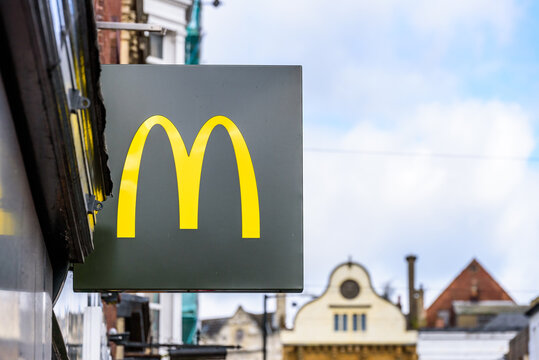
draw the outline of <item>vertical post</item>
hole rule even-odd
[[[417,307],[415,295],[416,295],[415,284],[415,262],[417,258],[413,255],[408,255],[406,259],[408,263],[408,276],[409,298],[409,305],[408,324],[408,328],[411,329],[417,328]]]
[[[267,301],[268,295],[264,294],[263,318],[263,325],[262,323],[263,329],[263,346],[262,350],[263,354],[263,360],[267,360]]]
[[[191,18],[186,28],[185,51],[185,64],[192,65],[199,64],[200,57],[201,37],[201,17],[202,5],[200,0],[194,0],[191,10]]]

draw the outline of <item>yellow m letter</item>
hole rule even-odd
[[[163,127],[169,139],[173,154],[177,179],[179,210],[179,229],[198,229],[198,207],[201,172],[206,146],[213,129],[218,125],[222,125],[229,133],[236,157],[241,197],[242,225],[242,238],[260,238],[260,222],[258,193],[255,175],[250,155],[244,139],[239,129],[231,120],[224,116],[215,116],[208,120],[203,126],[196,137],[190,153],[188,153],[182,138],[175,126],[164,116],[156,115],[147,119],[139,128],[135,134],[127,154],[122,174],[118,202],[117,237],[128,238],[135,237],[136,209],[136,203],[139,169],[145,142],[150,131],[156,124]]]

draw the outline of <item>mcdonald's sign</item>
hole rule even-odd
[[[136,199],[138,184],[138,175],[145,142],[150,130],[156,125],[161,125],[170,140],[175,167],[178,189],[179,217],[179,229],[198,229],[198,208],[200,180],[205,150],[211,133],[215,126],[222,125],[229,133],[236,156],[240,188],[242,209],[242,233],[244,238],[260,238],[260,228],[258,194],[255,175],[250,155],[244,139],[239,129],[231,120],[224,116],[215,116],[206,122],[195,139],[192,150],[188,153],[182,138],[175,126],[164,116],[156,115],[147,119],[137,131],[130,145],[123,170],[120,185],[118,204],[117,237],[135,237]]]
[[[301,66],[241,66],[111,65],[103,67],[102,87],[107,113],[106,138],[109,155],[109,165],[114,183],[113,197],[107,200],[98,215],[94,238],[94,250],[83,264],[76,264],[74,270],[74,289],[80,291],[280,291],[295,292],[303,289],[302,141]]]

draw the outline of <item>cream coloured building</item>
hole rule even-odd
[[[228,349],[227,354],[227,360],[263,360],[263,315],[250,313],[246,311],[240,306],[231,317],[215,319],[202,320],[200,339],[199,345],[220,345],[237,346],[237,349]],[[267,360],[280,360],[282,357],[282,349],[280,341],[279,332],[284,320],[281,319],[284,315],[284,301],[278,304],[276,313],[267,313]]]
[[[303,306],[296,315],[293,330],[281,330],[281,340],[283,348],[283,360],[362,359],[376,360],[387,359],[417,359],[416,351],[417,331],[407,330],[405,317],[397,306],[381,297],[374,291],[369,274],[364,267],[357,263],[350,262],[337,266],[331,274],[327,288],[321,296]]]

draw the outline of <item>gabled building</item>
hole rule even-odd
[[[199,345],[225,345],[239,347],[236,349],[229,349],[227,353],[227,359],[234,360],[259,360],[263,359],[263,314],[255,314],[245,311],[240,305],[232,317],[202,320]],[[279,336],[280,326],[283,323],[277,319],[281,317],[275,314],[284,314],[284,309],[279,307],[278,301],[278,308],[276,313],[268,313],[266,322],[267,336],[267,360],[281,360],[282,348]],[[281,307],[285,304],[281,301]]]
[[[426,328],[442,328],[451,327],[474,328],[485,324],[499,313],[513,311],[515,303],[511,297],[475,258],[474,258],[426,310]]]
[[[503,288],[484,268],[477,260],[473,259],[465,268],[438,297],[426,311],[427,327],[420,329],[417,347],[417,352],[421,360],[473,360],[477,359],[492,360],[502,359],[509,351],[509,343],[520,331],[528,326],[528,321],[524,314],[528,306],[518,306]]]
[[[348,359],[399,359],[403,360],[416,359],[417,330],[407,330],[406,320],[399,307],[378,295],[373,288],[370,277],[366,269],[358,263],[350,262],[339,265],[334,269],[330,276],[326,290],[321,296],[303,306],[297,313],[293,330],[280,332],[283,345],[283,360]]]

